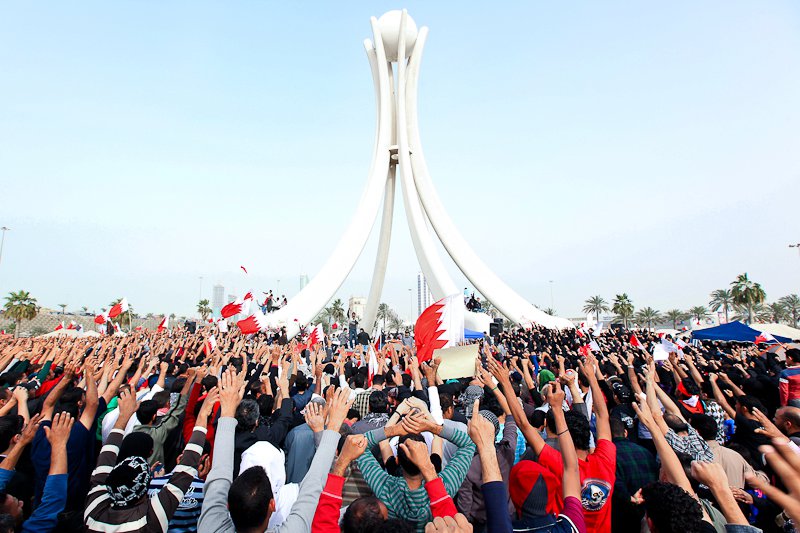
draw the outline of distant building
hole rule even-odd
[[[222,308],[225,304],[225,290],[224,286],[220,284],[213,285],[212,295],[212,299],[211,304],[213,314],[219,316],[220,312]]]
[[[305,274],[301,274],[303,275],[300,275],[299,284],[299,289],[302,290],[304,289],[307,284],[308,286],[309,280],[309,276]]]
[[[236,296],[231,294],[228,294],[227,299],[227,303],[231,303],[235,301],[236,300]]]
[[[362,320],[365,312],[366,304],[366,297],[354,296],[349,298],[348,303],[348,320],[352,317],[352,313],[355,313],[359,321]]]
[[[433,298],[424,275],[420,271],[417,275],[417,317],[428,307],[433,303]]]

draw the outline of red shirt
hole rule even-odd
[[[616,446],[610,441],[600,438],[593,453],[589,454],[586,460],[578,459],[581,485],[580,497],[583,508],[587,532],[611,533],[611,498],[615,481],[616,457]],[[538,462],[552,472],[560,481],[563,476],[563,462],[561,454],[550,446],[546,445],[540,454]]]

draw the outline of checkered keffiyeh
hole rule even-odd
[[[113,506],[123,508],[137,501],[147,493],[150,480],[150,471],[146,460],[141,457],[135,456],[126,458],[114,467],[107,479],[107,491],[113,502]]]

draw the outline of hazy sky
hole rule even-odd
[[[555,307],[563,316],[576,316],[588,296],[628,292],[637,307],[648,305],[663,310],[707,303],[709,291],[724,287],[742,271],[763,284],[770,300],[800,290],[800,255],[786,245],[800,241],[797,207],[800,189],[800,6],[796,1],[624,2],[536,2],[474,3],[354,1],[339,2],[189,2],[2,2],[0,15],[0,225],[10,226],[0,267],[0,293],[28,289],[43,306],[98,309],[123,294],[140,313],[189,313],[197,303],[201,275],[206,298],[217,281],[231,290],[278,288],[289,296],[298,290],[300,273],[313,276],[331,252],[350,219],[365,183],[374,135],[374,97],[362,40],[370,36],[369,16],[406,6],[418,25],[431,27],[420,80],[420,120],[423,144],[434,183],[452,219],[495,272],[535,304],[550,306],[549,280],[553,280]],[[396,218],[384,299],[407,317],[418,267],[401,207]],[[377,229],[339,296],[367,295],[377,244]],[[463,287],[464,279],[453,266],[452,274]]]

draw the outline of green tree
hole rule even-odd
[[[586,300],[583,308],[583,312],[587,313],[591,313],[595,314],[596,321],[599,322],[601,313],[607,312],[611,309],[608,307],[608,303],[600,296],[598,295],[590,298]]]
[[[766,294],[761,285],[749,279],[747,273],[742,273],[731,284],[731,292],[734,303],[742,307],[747,310],[747,323],[752,323],[754,317],[753,308],[759,304],[763,304],[766,299]]]
[[[201,299],[197,305],[197,311],[201,317],[201,319],[205,322],[207,318],[212,312],[212,310],[209,304],[209,300],[205,299]]]
[[[543,310],[544,312],[545,313],[551,316],[555,316],[556,315],[556,311],[553,309],[549,307]]]
[[[65,310],[68,305],[69,304],[58,304],[58,307],[61,307],[61,314],[63,315],[65,314]]]
[[[346,313],[341,299],[337,298],[331,303],[330,308],[330,317],[333,322],[337,322],[340,326],[347,320]]]
[[[21,290],[16,292],[10,292],[6,298],[6,302],[4,306],[4,315],[14,321],[14,333],[16,339],[19,335],[22,320],[32,320],[38,314],[39,308],[37,304],[37,300],[31,296],[29,292]]]
[[[634,316],[634,306],[626,292],[615,296],[615,298],[611,309],[623,322],[624,327],[627,329],[629,320]]]
[[[656,310],[649,307],[646,307],[641,309],[635,313],[635,320],[641,325],[646,324],[648,329],[651,329],[653,323],[658,321],[662,319],[660,312]]]
[[[721,308],[724,312],[726,324],[729,321],[729,310],[733,307],[734,302],[731,289],[719,289],[712,292],[710,296],[709,306],[711,310],[716,312]]]
[[[402,329],[404,325],[403,321],[397,313],[392,312],[388,320],[388,325],[389,331],[394,331],[392,332],[398,333]]]
[[[780,298],[779,301],[786,311],[787,319],[791,319],[794,327],[798,327],[798,321],[800,318],[800,296],[793,294]]]
[[[705,306],[696,306],[689,309],[689,315],[695,319],[698,324],[707,317],[709,313]]]
[[[688,314],[678,309],[673,309],[668,311],[663,315],[666,319],[672,322],[673,329],[677,329],[677,324],[690,316]]]
[[[779,323],[787,319],[789,315],[783,305],[779,301],[762,306],[756,314],[757,319],[762,322],[766,322]]]
[[[83,314],[85,315],[88,314],[88,308],[87,306],[83,306],[81,309]]]
[[[483,312],[492,318],[497,318],[500,314],[499,310],[495,307],[493,303],[487,299],[483,299],[481,302],[481,307]]]

